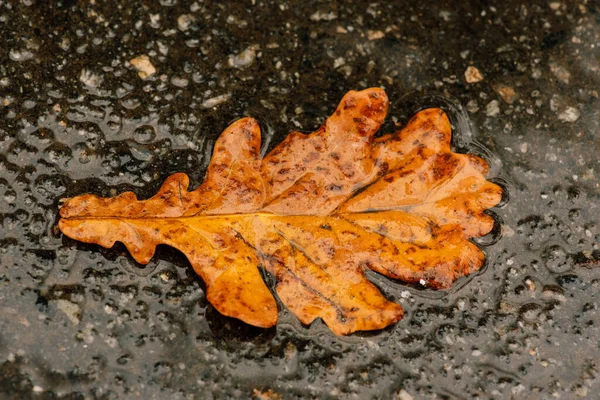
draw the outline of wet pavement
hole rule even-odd
[[[345,5],[334,2],[189,2],[169,0],[135,2],[0,0],[0,399],[102,399],[321,398],[449,398],[595,398],[600,388],[600,321],[598,296],[600,285],[600,117],[600,5],[591,1],[519,1],[355,2]],[[335,338],[320,321],[304,327],[285,309],[276,328],[261,331],[220,315],[206,302],[203,285],[181,254],[162,246],[149,266],[137,265],[120,244],[108,250],[66,239],[55,229],[59,199],[87,192],[108,196],[131,189],[141,198],[150,197],[170,173],[188,172],[194,188],[202,181],[215,139],[230,122],[248,114],[260,120],[265,153],[292,131],[316,129],[347,90],[383,86],[392,101],[385,132],[403,124],[418,107],[440,105],[446,108],[457,127],[456,149],[481,154],[493,164],[492,177],[508,190],[505,204],[493,210],[499,225],[494,234],[480,242],[488,256],[485,268],[444,292],[408,286],[372,274],[368,276],[406,311],[405,319],[384,331]]]

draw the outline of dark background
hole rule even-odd
[[[590,1],[524,1],[268,2],[261,0],[226,2],[168,0],[139,2],[0,0],[0,399],[114,398],[181,399],[248,398],[272,388],[271,398],[395,398],[595,398],[599,390],[600,328],[598,293],[600,285],[600,211],[599,164],[600,5]],[[163,246],[148,266],[137,265],[120,244],[109,250],[63,238],[55,229],[59,199],[87,192],[106,196],[132,189],[141,198],[151,196],[170,173],[188,172],[194,188],[201,182],[215,139],[228,123],[247,114],[256,117],[262,126],[265,152],[281,141],[290,130],[315,130],[347,90],[372,86],[384,87],[392,101],[385,132],[406,121],[426,92],[459,99],[477,129],[469,133],[493,153],[490,158],[511,199],[496,210],[502,235],[496,243],[486,247],[487,263],[482,272],[460,281],[453,289],[441,292],[407,286],[372,275],[373,281],[406,309],[405,319],[384,331],[337,339],[320,321],[307,328],[283,309],[278,327],[268,330],[254,329],[219,315],[205,300],[203,286],[181,254]],[[143,81],[128,61],[147,54],[158,73]],[[467,84],[464,73],[470,65],[477,67],[485,79]]]

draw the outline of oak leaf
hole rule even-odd
[[[259,154],[261,141],[259,126],[253,118],[244,118],[233,123],[218,138],[204,182],[196,189],[188,192],[189,178],[179,172],[168,178],[154,197],[139,201],[131,191],[109,199],[86,194],[68,200],[61,208],[59,226],[63,234],[80,241],[112,247],[116,241],[123,242],[136,261],[144,264],[150,261],[158,244],[168,244],[184,253],[196,272],[205,281],[207,300],[221,313],[259,327],[275,326],[278,316],[277,302],[261,277],[259,266],[265,268],[275,279],[274,289],[282,303],[306,325],[320,317],[335,334],[344,335],[355,331],[381,329],[401,319],[404,313],[400,305],[390,301],[364,275],[367,268],[391,278],[407,282],[425,282],[433,288],[446,288],[458,278],[478,270],[483,265],[484,255],[469,239],[487,234],[495,221],[483,211],[500,202],[502,189],[484,178],[489,168],[485,161],[473,155],[453,153],[450,148],[451,126],[443,110],[431,108],[417,113],[401,131],[374,138],[387,113],[388,99],[383,89],[372,88],[347,93],[334,113],[318,130],[308,135],[294,132],[262,159]]]

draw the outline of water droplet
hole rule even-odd
[[[552,272],[557,273],[563,273],[570,270],[572,266],[572,258],[561,246],[557,245],[553,245],[546,248],[543,253],[542,257],[545,262],[546,267]]]
[[[136,129],[134,133],[134,140],[139,143],[149,143],[155,140],[156,136],[156,132],[155,128],[149,125],[145,125]]]

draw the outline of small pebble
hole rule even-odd
[[[314,13],[310,16],[311,20],[316,22],[321,21],[329,21],[333,20],[337,18],[337,14],[333,12],[326,12],[318,11]]]
[[[35,54],[27,50],[14,50],[14,49],[9,51],[9,58],[14,61],[19,62],[21,62],[29,60],[35,57]]]
[[[56,300],[56,305],[58,309],[64,313],[71,322],[75,325],[79,324],[80,320],[81,309],[78,304],[62,299],[58,299],[60,300]]]
[[[476,100],[471,100],[467,103],[466,107],[467,111],[471,113],[475,113],[480,109]]]
[[[214,107],[221,104],[225,102],[230,98],[230,94],[223,94],[225,95],[221,95],[210,98],[204,101],[201,106],[206,109]]]
[[[414,397],[408,393],[408,392],[403,389],[402,389],[398,392],[397,396],[397,400],[414,400]]]
[[[555,62],[551,62],[550,65],[550,69],[551,71],[556,77],[559,81],[565,84],[569,84],[571,76],[571,73],[564,67]]]
[[[334,60],[333,68],[337,68],[345,64],[346,62],[344,58],[343,57],[339,57]]]
[[[492,117],[498,115],[500,112],[499,104],[498,100],[492,100],[491,102],[487,104],[485,111],[487,116]]]
[[[95,88],[99,86],[102,82],[103,81],[103,77],[102,76],[84,68],[81,72],[80,75],[79,80],[87,86],[93,87]]]
[[[376,40],[381,39],[385,37],[385,33],[380,30],[375,31],[369,30],[367,33],[367,38],[370,40]]]
[[[233,67],[241,69],[241,68],[245,68],[251,65],[254,61],[256,57],[256,53],[258,49],[258,45],[252,45],[236,55],[229,55],[228,64]]]
[[[177,77],[173,77],[172,79],[171,77],[171,83],[175,86],[182,88],[184,88],[188,86],[189,82],[189,80],[184,78]]]
[[[193,17],[187,14],[182,14],[184,15],[179,16],[177,20],[178,25],[178,29],[181,31],[185,31],[189,29],[190,26],[194,19]]]
[[[560,2],[551,2],[549,5],[550,8],[554,11],[558,10],[560,8],[561,4]]]
[[[580,112],[577,108],[573,107],[568,107],[558,114],[558,118],[560,121],[572,123],[578,120],[580,116]]]
[[[474,83],[482,81],[484,78],[482,74],[477,68],[473,66],[470,66],[466,69],[465,74],[465,79],[467,83]]]
[[[509,104],[513,104],[514,102],[517,98],[517,96],[513,88],[509,86],[502,85],[498,85],[495,89],[505,103]]]
[[[156,73],[156,69],[150,61],[149,57],[146,55],[141,55],[129,61],[138,71],[139,78],[145,79]]]

